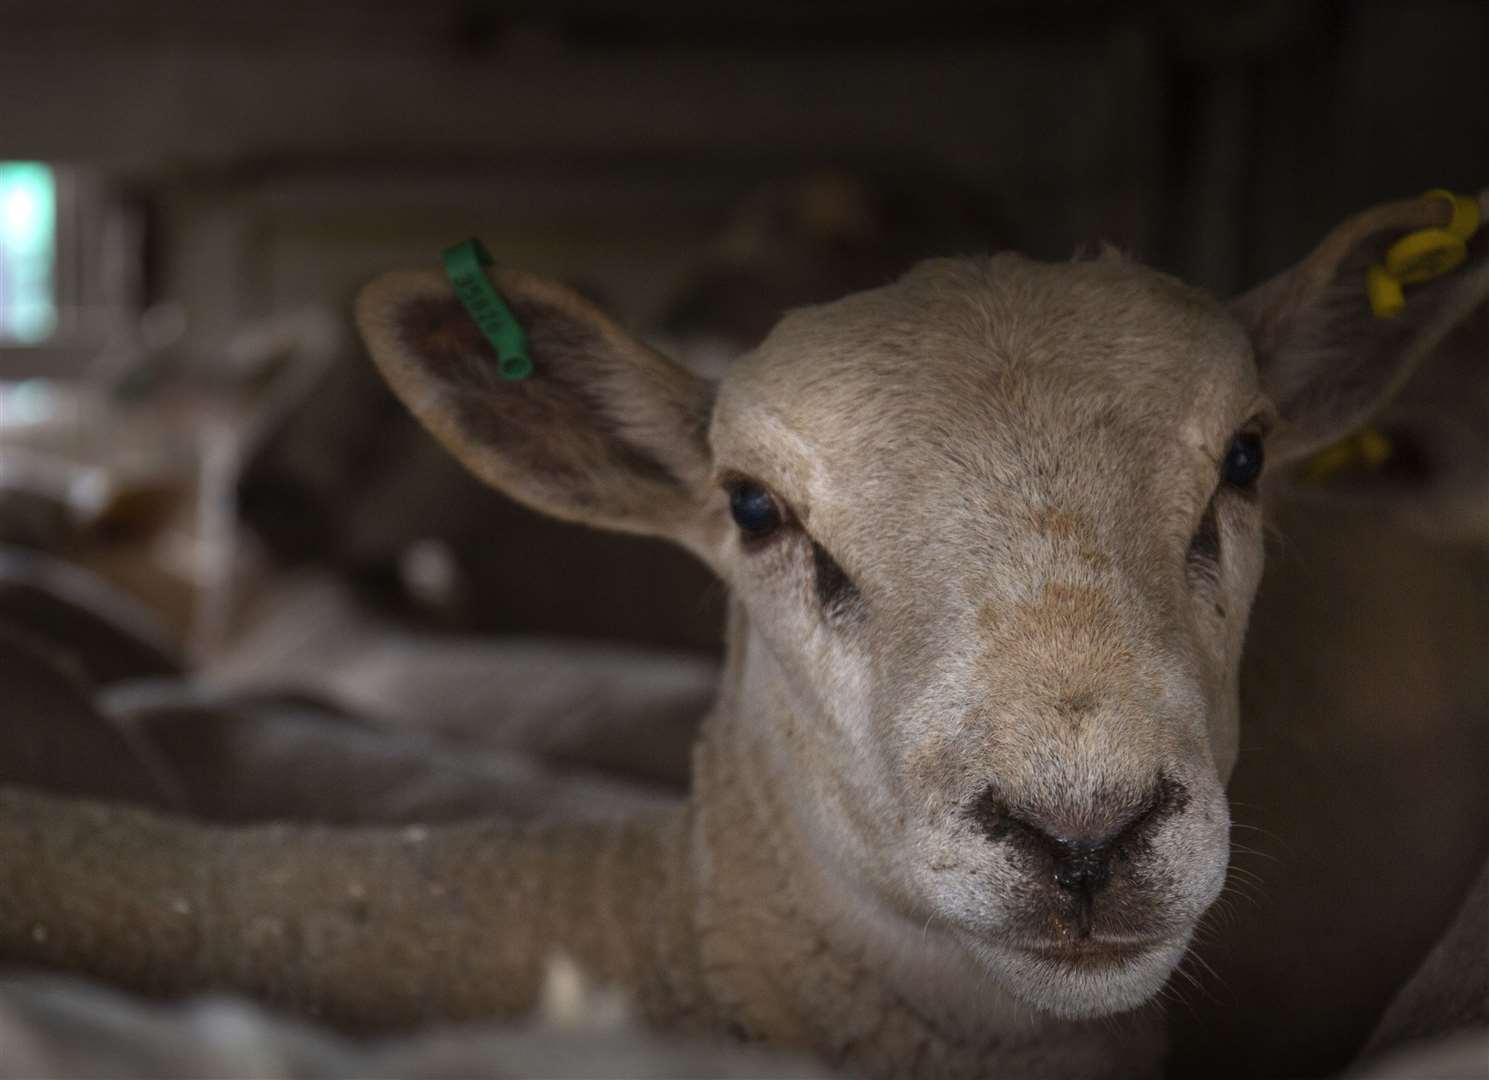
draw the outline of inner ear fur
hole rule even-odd
[[[424,426],[479,478],[535,509],[563,519],[616,530],[665,536],[696,549],[702,544],[710,472],[707,432],[714,388],[634,339],[594,306],[563,285],[515,270],[487,271],[526,334],[534,372],[525,380],[509,381],[500,376],[496,352],[444,279],[433,272],[390,272],[365,287],[356,301],[357,323],[373,359],[391,387]]]
[[[1452,212],[1443,198],[1421,197],[1384,204],[1352,217],[1337,228],[1299,265],[1232,301],[1231,309],[1251,333],[1262,382],[1284,421],[1268,448],[1282,462],[1309,455],[1358,429],[1401,388],[1421,362],[1458,326],[1489,300],[1489,224],[1469,240],[1469,260],[1442,277],[1406,288],[1406,309],[1391,318],[1376,318],[1364,287],[1367,267],[1382,260],[1387,247],[1412,230],[1446,225]],[[1477,195],[1483,218],[1489,223],[1489,188]]]

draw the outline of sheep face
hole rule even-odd
[[[1221,306],[1159,274],[1114,259],[1050,267],[1009,257],[926,264],[895,286],[792,315],[724,380],[709,434],[719,485],[735,522],[716,555],[746,617],[742,710],[771,734],[764,742],[812,844],[850,888],[919,929],[930,926],[956,937],[1021,999],[1061,1014],[1080,1015],[1132,1007],[1159,989],[1224,880],[1229,822],[1222,786],[1237,753],[1237,672],[1245,623],[1263,561],[1257,470],[1273,408],[1262,394],[1246,334]]]

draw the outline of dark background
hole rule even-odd
[[[344,325],[357,286],[390,266],[433,266],[445,245],[477,233],[504,262],[560,276],[593,294],[639,331],[670,340],[699,328],[745,344],[781,307],[885,280],[919,255],[1014,247],[1051,259],[1106,241],[1221,293],[1232,293],[1297,259],[1332,223],[1373,202],[1440,186],[1474,190],[1489,176],[1489,6],[1478,2],[1022,3],[753,4],[394,2],[0,2],[0,159],[36,159],[69,167],[112,217],[110,247],[70,254],[90,274],[108,268],[112,284],[89,320],[44,347],[0,349],[0,376],[96,372],[100,358],[169,327],[168,347],[138,363],[205,378],[232,369],[244,332],[311,309]],[[349,333],[322,404],[248,474],[245,514],[281,560],[332,559],[373,585],[399,578],[401,552],[430,535],[456,550],[460,601],[445,604],[452,626],[570,631],[706,646],[717,636],[718,598],[680,561],[534,524],[447,469],[433,481],[428,448],[369,380]],[[867,195],[825,226],[792,220],[792,183],[827,172]],[[589,590],[555,605],[550,580],[512,573],[510,552],[536,544]]]
[[[512,261],[593,278],[629,318],[653,315],[671,275],[752,182],[827,164],[870,171],[932,174],[965,185],[1007,226],[1007,241],[1048,258],[1103,238],[1222,292],[1241,286],[1302,252],[1320,229],[1361,204],[1434,186],[1476,186],[1489,165],[1489,11],[1475,1],[1215,3],[986,2],[975,9],[933,3],[700,5],[689,3],[287,2],[1,2],[0,7],[0,145],[5,156],[97,165],[149,211],[150,295],[184,301],[204,349],[239,318],[318,298],[336,300],[384,264],[426,261],[449,236],[479,230]]]

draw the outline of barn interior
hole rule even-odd
[[[586,530],[540,517],[471,478],[407,414],[373,371],[351,319],[358,288],[389,268],[437,267],[446,247],[478,236],[499,261],[564,280],[658,348],[707,373],[755,345],[783,311],[889,281],[923,257],[1015,250],[1057,261],[1107,245],[1228,298],[1280,271],[1353,211],[1436,188],[1475,193],[1489,181],[1489,7],[1474,0],[1272,0],[1218,3],[994,0],[974,7],[928,2],[699,5],[685,2],[266,0],[242,7],[173,0],[0,0],[0,647],[17,729],[56,708],[84,711],[152,740],[186,804],[222,820],[251,820],[253,776],[288,807],[372,798],[407,770],[407,748],[367,750],[364,769],[313,770],[319,725],[359,725],[537,761],[506,800],[567,799],[566,776],[601,767],[624,781],[620,804],[685,787],[689,733],[711,701],[724,629],[726,593],[691,556],[652,540]],[[1282,549],[1262,605],[1329,583],[1297,616],[1300,648],[1345,624],[1396,627],[1383,641],[1341,638],[1311,692],[1353,695],[1357,721],[1347,728],[1246,731],[1236,782],[1238,900],[1177,996],[1173,1075],[1331,1075],[1351,1062],[1391,997],[1448,922],[1489,845],[1489,678],[1479,650],[1489,631],[1489,309],[1421,369],[1382,425],[1389,450],[1346,453],[1288,512],[1332,524],[1316,545]],[[48,758],[25,733],[0,737],[0,779],[128,798],[111,743]],[[573,731],[610,710],[636,715],[578,751]],[[1380,673],[1427,641],[1439,663],[1412,666],[1380,691]],[[1415,599],[1360,599],[1388,576]]]

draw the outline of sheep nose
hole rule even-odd
[[[1181,811],[1188,798],[1182,785],[1162,777],[1141,801],[1120,801],[1107,815],[1080,814],[1076,827],[1072,828],[1071,815],[1038,812],[1029,807],[1011,807],[989,787],[970,811],[990,841],[1006,841],[1028,852],[1037,852],[1047,859],[1055,884],[1063,891],[1088,899],[1104,888],[1111,879],[1113,864],[1146,838],[1162,820]]]
[[[1014,815],[1029,837],[1048,854],[1052,862],[1054,882],[1063,890],[1088,898],[1100,891],[1110,881],[1113,862],[1128,852],[1147,835],[1160,820],[1177,812],[1183,805],[1177,794],[1177,786],[1166,780],[1156,783],[1143,801],[1116,811],[1104,821],[1089,824],[1081,830],[1063,830],[1051,820],[1029,813]]]

